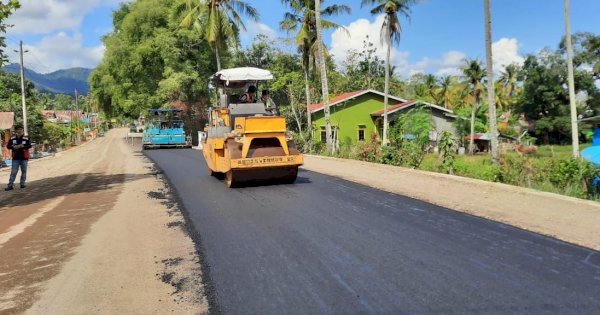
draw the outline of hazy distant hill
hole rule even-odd
[[[25,71],[25,78],[34,82],[37,89],[42,92],[73,94],[76,88],[81,94],[87,94],[89,90],[88,78],[92,71],[92,69],[82,68],[75,68],[60,70],[46,74],[41,74],[26,68]],[[11,73],[20,73],[20,68],[18,64],[11,64],[4,67],[4,70]]]

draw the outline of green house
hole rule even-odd
[[[374,90],[362,90],[351,92],[347,92],[330,99],[330,118],[332,129],[332,135],[338,142],[349,138],[352,142],[363,141],[369,141],[373,134],[382,139],[383,121],[384,93]],[[433,129],[430,137],[432,141],[436,141],[438,136],[443,130],[453,132],[452,121],[456,118],[451,110],[422,101],[410,100],[388,95],[388,120],[392,123],[404,111],[418,104],[424,105],[430,108]],[[311,111],[313,119],[314,138],[325,142],[326,138],[324,111],[323,103],[311,104]]]

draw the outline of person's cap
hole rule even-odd
[[[14,129],[16,130],[20,129],[24,129],[25,128],[21,125],[14,125]]]

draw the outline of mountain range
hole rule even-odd
[[[75,88],[82,94],[87,94],[89,90],[89,86],[88,79],[93,69],[83,68],[74,68],[59,70],[46,74],[42,74],[26,68],[25,71],[25,78],[32,81],[38,91],[48,93],[74,94]],[[20,66],[17,64],[9,64],[2,69],[6,72],[20,74]]]

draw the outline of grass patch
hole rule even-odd
[[[462,155],[456,155],[453,164],[453,171],[454,175],[495,182],[499,182],[519,186],[586,199],[599,200],[598,188],[592,185],[594,179],[600,175],[600,168],[586,161],[572,160],[572,145],[550,145],[538,147],[538,154],[522,156],[513,151],[502,154],[499,165],[493,165],[490,154]],[[334,155],[338,157],[373,161],[385,161],[379,151],[375,154],[366,155],[356,146],[346,144]],[[425,171],[440,172],[440,162],[438,154],[428,153],[424,157],[418,168]],[[362,146],[368,151],[372,152],[374,148]],[[591,144],[582,144],[581,149],[588,147]]]

